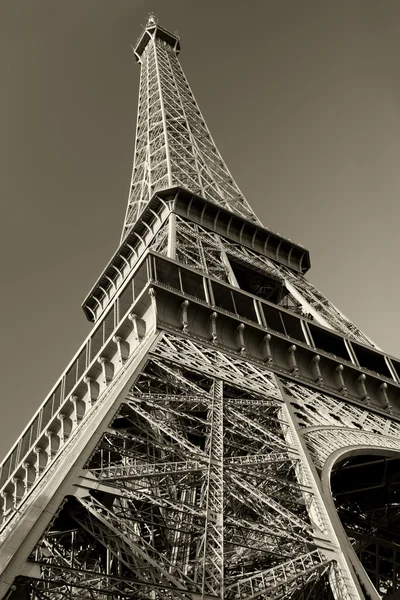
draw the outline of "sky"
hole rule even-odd
[[[245,196],[265,226],[307,247],[312,255],[309,279],[379,346],[393,356],[400,356],[398,302],[400,290],[398,225],[400,216],[400,3],[396,0],[254,0],[247,2],[216,0],[7,0],[0,4],[0,246],[2,281],[0,299],[0,458],[6,454],[92,328],[79,306],[119,243],[127,201],[133,156],[139,73],[131,50],[150,12],[157,14],[161,25],[180,34],[182,47],[180,61],[219,150]]]

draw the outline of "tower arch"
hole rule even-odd
[[[336,527],[342,534],[342,543],[347,546],[348,554],[362,586],[367,589],[370,580],[383,599],[394,600],[400,596],[400,527],[399,508],[400,486],[400,450],[388,436],[380,436],[379,445],[373,433],[358,432],[359,444],[337,449],[329,455],[321,471],[321,480],[324,497],[329,511],[336,516]]]

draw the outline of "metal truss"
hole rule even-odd
[[[135,153],[130,196],[122,235],[123,239],[157,190],[180,186],[216,203],[254,222],[259,222],[234,181],[216,147],[202,116],[177,58],[176,44],[179,40],[171,34],[168,42],[163,38],[161,28],[157,27],[154,20],[149,20],[145,32],[147,42],[144,48],[137,57],[141,64],[141,72]]]
[[[228,283],[235,285],[236,282],[228,261],[220,236],[196,224],[176,216],[176,223],[175,256],[176,260]]]
[[[152,242],[149,246],[149,249],[156,252],[160,254],[168,255],[170,236],[170,222],[167,220],[155,236]]]
[[[36,565],[36,574],[16,582],[29,587],[30,599],[127,598],[215,599],[288,598],[317,600],[319,594],[342,600],[358,598],[334,547],[317,545],[316,539],[323,536],[333,540],[317,488],[309,476],[277,379],[265,369],[257,369],[242,358],[231,360],[215,348],[194,344],[188,339],[166,334],[137,378],[91,456],[78,483],[78,493],[68,498],[30,557],[30,565]]]
[[[400,586],[397,549],[400,538],[400,525],[398,517],[397,489],[400,481],[399,441],[400,427],[398,423],[333,398],[324,393],[317,393],[292,382],[283,382],[282,387],[286,396],[290,398],[290,405],[295,412],[297,425],[308,448],[314,464],[323,474],[323,479],[329,478],[335,505],[353,549],[378,591],[385,597],[390,597]],[[334,465],[330,457],[343,454]],[[366,577],[358,564],[357,569],[361,578]],[[358,455],[353,451],[360,448]]]
[[[213,267],[208,263],[210,251],[213,253],[218,252],[219,261],[221,262],[221,255],[225,258],[226,255],[230,255],[261,270],[262,272],[280,280],[282,279],[279,269],[266,257],[240,244],[235,243],[187,219],[177,216],[176,219],[176,259],[183,263],[215,276]],[[234,285],[235,280],[231,273],[230,277],[226,280]],[[200,252],[195,249],[200,247],[202,248]]]
[[[235,274],[235,262],[239,262],[247,270],[248,276],[254,279],[262,275],[262,284],[253,290],[259,297],[264,298],[333,330],[340,332],[349,338],[371,346],[375,344],[353,324],[316,288],[303,276],[279,264],[241,244],[235,243],[192,221],[173,215],[174,227],[172,231],[170,225],[165,224],[150,247],[161,254],[168,255],[171,242],[175,250],[171,256],[181,263],[207,274],[233,286],[241,288],[241,284]],[[170,236],[174,236],[173,243]]]
[[[364,344],[375,346],[375,344],[346,317],[314,286],[304,277],[300,275],[295,275],[288,269],[281,266],[281,270],[287,281],[287,287],[304,306],[305,311],[316,318],[318,322],[343,333],[343,334]]]
[[[295,408],[298,419],[298,428],[305,428],[303,435],[309,447],[316,465],[321,468],[331,454],[342,448],[357,446],[372,446],[400,450],[400,424],[388,418],[372,413],[368,410],[360,408],[334,398],[322,392],[316,392],[293,382],[285,382],[284,387],[285,392],[291,399],[291,405]]]
[[[270,300],[281,306],[342,334],[349,338],[370,346],[376,345],[362,332],[340,311],[310,282],[303,276],[273,261],[259,253],[213,232],[207,228],[182,217],[174,215],[174,229],[165,224],[150,247],[161,254],[167,254],[184,264],[236,287],[242,287],[235,274],[234,261],[238,261],[246,268],[253,279],[263,274],[263,285],[258,288],[256,293],[261,297]],[[277,286],[281,288],[281,294],[276,294]],[[172,243],[174,253],[169,252]]]
[[[230,260],[237,259],[246,267],[252,269],[249,273],[256,278],[257,271],[263,273],[265,287],[268,275],[270,283],[268,290],[258,289],[258,295],[270,300],[278,282],[282,289],[282,293],[276,296],[275,302],[288,309],[313,319],[325,326],[340,332],[353,339],[369,345],[375,344],[353,324],[316,288],[300,274],[295,274],[289,269],[274,263],[269,259],[241,244],[233,243],[229,240],[218,235],[197,224],[178,216],[176,220],[176,260],[217,278],[234,286],[240,287],[234,273]]]
[[[141,67],[137,133],[132,181],[121,245],[84,304],[85,312],[96,326],[2,464],[0,483],[1,530],[0,595],[8,600],[251,600],[365,600],[400,590],[398,492],[400,481],[400,424],[396,411],[400,371],[388,357],[365,347],[374,344],[302,276],[309,267],[308,251],[262,228],[220,157],[178,62],[179,39],[150,18],[134,50]]]

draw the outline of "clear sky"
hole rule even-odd
[[[162,25],[181,34],[181,62],[213,136],[231,172],[264,225],[306,246],[311,251],[311,279],[336,305],[387,352],[400,356],[398,302],[400,288],[398,231],[400,212],[400,3],[396,0],[253,0],[246,2],[227,0],[9,0],[0,4],[0,241],[2,288],[0,299],[0,356],[1,382],[0,457],[6,453],[91,329],[79,306],[119,242],[126,206],[134,144],[139,72],[131,51],[150,10],[157,14]]]

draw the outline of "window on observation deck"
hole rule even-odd
[[[202,276],[190,271],[181,268],[181,275],[182,285],[184,293],[185,293],[205,301],[204,280]]]
[[[281,312],[281,317],[283,322],[285,333],[288,336],[303,342],[306,342],[303,330],[302,331],[301,323],[300,319],[292,315],[285,312]]]
[[[390,371],[386,363],[384,356],[359,345],[353,341],[351,343],[354,351],[359,362],[360,366],[376,372],[387,377],[392,378]]]
[[[309,323],[309,326],[316,349],[323,350],[343,359],[347,360],[351,360],[343,339],[337,335],[324,330]]]
[[[235,260],[229,255],[229,261],[239,286],[243,290],[275,304],[281,302],[284,296],[288,294],[287,290],[278,279],[271,277],[260,270],[256,270],[248,263],[245,264]]]
[[[214,298],[214,302],[215,306],[219,307],[228,311],[234,313],[236,312],[231,290],[230,288],[219,284],[213,280],[212,285],[212,290]]]
[[[182,291],[182,288],[179,268],[176,264],[166,261],[157,258],[156,263],[156,280],[162,284],[175,289]]]
[[[214,301],[215,306],[226,310],[246,319],[257,322],[257,318],[254,306],[254,300],[248,296],[239,293],[227,286],[222,285],[212,280],[211,285],[213,293]]]
[[[155,280],[162,284],[199,299],[205,301],[204,278],[200,275],[187,269],[181,268],[175,263],[156,257],[154,264]]]
[[[300,319],[288,313],[275,308],[270,305],[262,303],[261,305],[264,315],[265,321],[267,328],[275,331],[289,337],[293,338],[302,342],[306,342]]]

